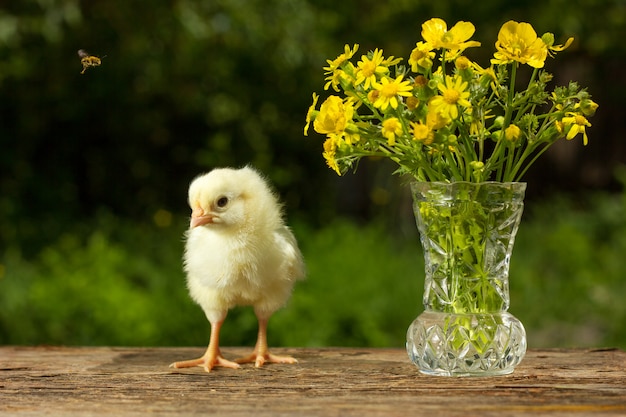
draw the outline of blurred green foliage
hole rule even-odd
[[[421,311],[422,261],[416,233],[406,200],[408,194],[383,163],[364,163],[357,174],[338,179],[324,164],[320,154],[322,137],[302,137],[303,120],[313,92],[322,90],[324,60],[336,57],[346,43],[360,43],[362,52],[381,46],[387,55],[406,56],[418,39],[420,24],[431,17],[471,21],[477,26],[476,40],[491,44],[501,24],[510,19],[532,22],[538,32],[553,31],[558,41],[574,35],[576,43],[549,65],[558,83],[584,79],[600,108],[589,131],[590,146],[566,141],[528,173],[530,215],[524,220],[513,261],[511,310],[528,325],[531,345],[625,345],[620,254],[624,251],[623,198],[602,192],[582,206],[571,199],[541,201],[556,190],[619,189],[612,168],[624,162],[622,100],[626,90],[625,54],[626,14],[625,0],[538,1],[409,0],[342,2],[323,0],[154,0],[148,4],[115,0],[10,0],[0,3],[0,343],[51,344],[198,345],[206,343],[209,324],[187,295],[181,266],[182,234],[187,220],[186,191],[191,178],[216,166],[253,164],[267,174],[280,192],[308,261],[309,279],[298,285],[288,308],[276,314],[269,329],[272,344],[401,346],[408,323]],[[256,336],[256,321],[248,309],[233,311],[224,329],[224,344],[248,344]],[[76,51],[81,48],[103,58],[102,66],[88,69],[84,75]]]
[[[621,301],[626,293],[626,281],[624,277],[624,254],[626,250],[626,193],[611,195],[604,193],[591,193],[582,196],[566,198],[561,197],[533,205],[529,213],[530,221],[523,221],[512,260],[511,308],[524,323],[529,325],[530,344],[537,343],[543,346],[626,346],[626,305]]]
[[[146,345],[199,344],[207,342],[209,325],[200,308],[193,304],[187,292],[181,266],[182,242],[180,238],[185,225],[181,224],[164,229],[140,227],[109,216],[100,216],[93,232],[64,235],[29,263],[10,251],[2,261],[3,272],[0,282],[0,343],[37,344],[83,344]],[[347,222],[338,222],[318,232],[302,224],[297,230],[307,261],[308,279],[298,285],[289,307],[275,315],[271,325],[270,339],[279,344],[302,345],[350,344],[355,345],[392,345],[396,331],[406,325],[405,308],[414,309],[418,294],[418,283],[415,279],[406,280],[408,265],[413,276],[418,241],[394,250],[393,244],[380,225],[359,227]],[[250,309],[242,308],[232,311],[223,329],[222,340],[227,344],[249,344],[256,336],[256,319]],[[388,288],[381,292],[386,281]]]
[[[23,259],[17,252],[8,252],[0,261],[0,344],[137,345],[202,345],[208,342],[209,325],[201,310],[188,297],[181,266],[183,218],[166,228],[142,226],[101,214],[90,232],[67,233],[32,260]],[[626,309],[622,300],[626,290],[626,282],[623,278],[623,255],[626,251],[626,193],[618,196],[599,192],[584,199],[554,198],[548,203],[530,204],[522,221],[513,255],[510,280],[512,304],[510,310],[526,325],[530,347],[581,346],[617,346],[626,349]],[[336,220],[318,230],[297,222],[294,229],[307,262],[308,279],[298,284],[287,307],[277,312],[271,320],[269,336],[271,345],[294,346],[403,346],[405,333],[411,321],[423,310],[422,301],[424,264],[416,227],[406,223],[406,233],[393,233],[379,222],[362,225],[349,221]],[[237,308],[231,312],[223,328],[222,341],[223,345],[254,345],[257,322],[251,308]]]

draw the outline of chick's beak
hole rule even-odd
[[[213,223],[214,216],[209,213],[205,215],[204,209],[197,207],[199,208],[194,208],[191,217],[190,224],[190,228],[195,228],[195,227],[204,225],[209,223]]]

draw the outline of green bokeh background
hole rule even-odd
[[[431,17],[473,21],[483,48],[472,57],[486,64],[500,25],[509,19],[531,22],[539,34],[553,31],[558,43],[574,35],[574,45],[546,64],[559,85],[575,79],[587,86],[600,107],[589,128],[590,144],[584,148],[578,139],[557,144],[527,175],[529,197],[511,264],[512,311],[527,327],[530,346],[626,346],[624,256],[626,252],[626,195],[623,190],[626,128],[621,104],[626,93],[626,4],[625,0],[534,1],[452,0],[438,2],[415,0],[340,2],[304,0],[156,0],[148,3],[135,1],[13,0],[0,3],[0,344],[135,345],[202,345],[208,342],[208,322],[187,295],[181,264],[184,231],[187,224],[186,190],[191,178],[214,167],[252,164],[268,175],[285,203],[286,212],[306,258],[309,279],[297,285],[291,302],[270,321],[271,344],[290,346],[403,346],[405,329],[422,310],[423,261],[405,180],[391,176],[392,167],[381,161],[365,161],[356,173],[340,178],[323,165],[320,135],[303,136],[304,117],[313,91],[322,92],[324,60],[334,58],[347,44],[360,43],[360,53],[381,46],[387,55],[407,57],[419,37],[421,23]],[[256,320],[249,308],[232,311],[222,331],[225,345],[252,345],[256,334]],[[102,65],[81,75],[78,48],[103,57]]]

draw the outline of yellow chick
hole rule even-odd
[[[197,359],[172,363],[173,368],[201,366],[208,372],[215,366],[239,368],[239,364],[253,362],[257,368],[266,363],[297,363],[296,359],[288,356],[277,356],[269,353],[266,334],[268,321],[271,315],[285,304],[290,297],[295,281],[304,277],[304,263],[295,238],[283,220],[282,209],[277,197],[259,173],[249,166],[240,169],[220,168],[198,177],[190,184],[188,201],[192,211],[190,227],[186,235],[184,264],[189,292],[194,301],[202,307],[211,326],[210,342],[204,355]],[[257,341],[253,353],[249,356],[232,361],[225,359],[220,352],[219,343],[220,329],[230,308],[249,305],[253,307],[259,324]]]

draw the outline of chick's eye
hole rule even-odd
[[[223,208],[227,205],[229,201],[228,197],[222,196],[216,202],[217,207],[219,208]]]

